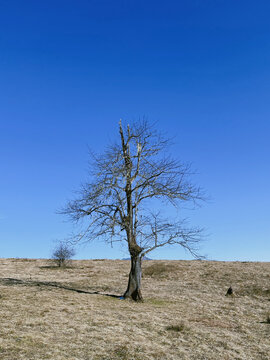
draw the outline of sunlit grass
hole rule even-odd
[[[270,349],[269,324],[269,283],[270,263],[233,263],[198,261],[144,261],[143,266],[144,276],[142,281],[144,302],[139,304],[131,301],[119,300],[119,296],[123,294],[127,284],[130,265],[128,261],[99,260],[73,261],[71,267],[57,271],[45,260],[9,259],[0,259],[0,360],[41,360],[45,359],[62,360],[125,360],[148,360],[152,359],[165,360],[184,359],[188,360],[245,359],[268,359]],[[226,297],[225,294],[230,285],[234,289],[235,297]],[[80,294],[77,290],[85,291]]]

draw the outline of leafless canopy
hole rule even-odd
[[[120,120],[119,127],[119,142],[109,146],[102,155],[91,154],[93,164],[90,175],[91,181],[83,185],[76,199],[68,203],[62,213],[69,215],[74,222],[81,221],[85,225],[84,230],[76,237],[77,241],[83,240],[104,239],[110,242],[117,241],[127,241],[130,252],[137,245],[141,257],[153,250],[168,245],[179,244],[198,258],[197,246],[200,239],[201,229],[188,227],[184,220],[170,220],[163,215],[166,207],[171,205],[175,208],[180,207],[185,203],[202,200],[201,190],[190,182],[191,171],[189,165],[174,160],[168,153],[169,141],[161,135],[146,121],[141,121],[129,126],[123,127]]]
[[[72,247],[67,244],[63,242],[59,242],[53,252],[52,257],[55,262],[59,267],[63,267],[66,265],[67,265],[71,258],[75,255],[75,251]]]

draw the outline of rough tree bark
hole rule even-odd
[[[122,150],[125,163],[126,173],[126,182],[125,189],[127,209],[127,215],[125,221],[125,225],[130,256],[131,256],[131,267],[129,275],[129,280],[127,289],[124,295],[124,298],[131,298],[136,301],[141,301],[143,300],[141,292],[141,262],[140,253],[142,252],[142,248],[138,245],[136,239],[136,235],[134,227],[133,205],[132,192],[132,162],[130,154],[130,147],[128,141],[126,141],[124,135],[121,122],[120,121],[119,128],[122,145]],[[130,130],[128,126],[128,138],[130,138]]]
[[[141,265],[141,258],[140,254],[142,250],[138,245],[134,244],[132,248],[130,248],[131,262],[131,267],[129,275],[129,279],[127,289],[123,297],[126,298],[130,298],[136,301],[143,301],[143,299],[141,291],[141,278],[142,274]]]

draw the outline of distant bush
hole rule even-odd
[[[185,327],[184,323],[181,322],[180,324],[176,325],[171,325],[166,327],[167,332],[168,331],[181,332],[185,329]]]
[[[75,251],[74,248],[65,243],[61,242],[60,242],[54,250],[52,256],[53,261],[57,264],[58,267],[65,267],[70,264],[71,258],[75,255]]]

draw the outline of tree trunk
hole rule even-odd
[[[139,255],[132,255],[131,258],[131,267],[129,275],[129,280],[127,289],[124,295],[124,298],[131,298],[135,301],[143,301],[143,300],[141,292],[141,273],[142,275],[141,266],[141,259]]]

